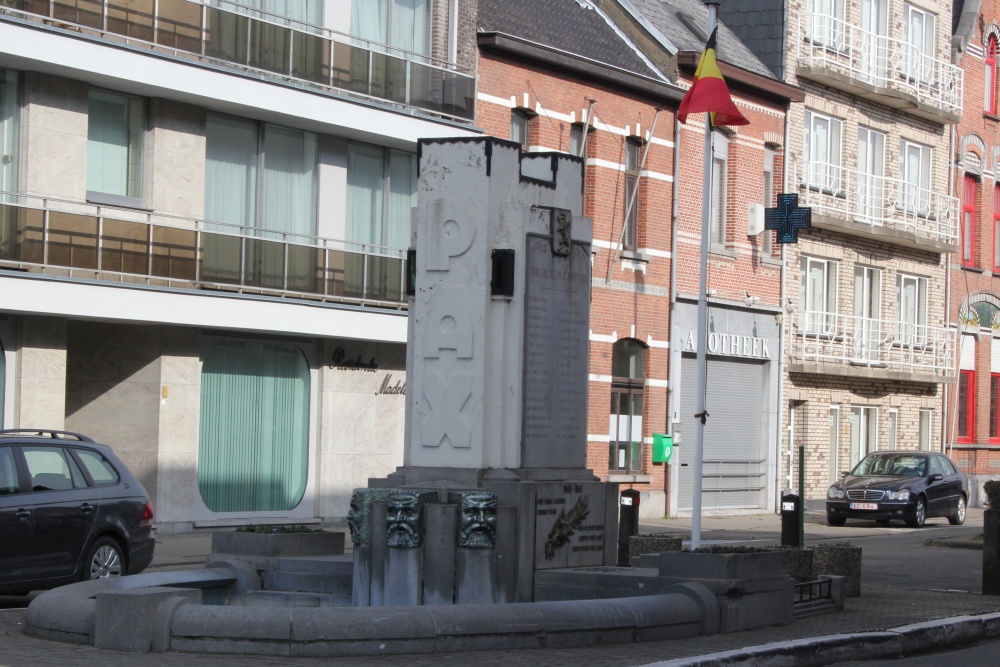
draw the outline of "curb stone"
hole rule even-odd
[[[778,642],[715,653],[647,664],[642,667],[706,667],[722,665],[729,667],[817,667],[853,660],[873,660],[909,657],[961,647],[981,641],[1000,637],[1000,611],[974,616],[959,616],[892,628],[883,631],[842,634]]]

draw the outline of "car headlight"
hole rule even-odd
[[[831,486],[828,491],[828,498],[832,498],[837,499],[845,497],[845,492],[841,489],[835,486]]]
[[[910,493],[909,489],[904,489],[897,491],[892,491],[887,494],[887,498],[890,500],[896,500],[905,501],[909,499]]]

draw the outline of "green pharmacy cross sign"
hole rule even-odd
[[[777,231],[776,239],[777,243],[796,243],[799,229],[807,229],[811,227],[811,207],[798,207],[798,194],[780,194],[777,198],[777,207],[765,210],[765,229]]]

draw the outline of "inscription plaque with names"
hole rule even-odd
[[[524,467],[549,468],[586,467],[587,375],[591,269],[589,249],[585,244],[574,243],[566,255],[554,254],[551,238],[529,235],[527,240],[525,317],[522,461]]]

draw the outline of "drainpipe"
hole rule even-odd
[[[785,430],[782,428],[785,411],[784,402],[784,374],[785,336],[790,324],[787,320],[790,315],[785,307],[786,301],[786,285],[787,263],[786,244],[781,244],[780,292],[779,307],[783,310],[779,327],[778,372],[777,423],[772,476],[775,489],[775,512],[780,511],[781,487],[781,478],[780,474],[782,442]],[[791,152],[789,147],[791,102],[789,101],[786,111],[783,142],[783,162],[782,189],[787,192],[789,184],[789,165],[791,161]],[[792,448],[791,435],[793,431],[789,430],[789,452]],[[791,488],[791,464],[790,462],[788,488]],[[803,490],[799,489],[801,503],[805,501]],[[770,230],[765,230],[765,235]]]
[[[676,397],[677,378],[679,374],[681,357],[676,353],[675,346],[677,340],[675,315],[676,311],[677,289],[676,279],[677,273],[677,239],[679,220],[679,202],[680,148],[681,124],[674,113],[674,133],[671,226],[671,251],[669,321],[670,325],[669,364],[668,380],[667,425],[668,432],[676,444],[676,438],[673,415],[678,411]],[[665,516],[670,516],[670,501],[671,487],[670,483],[671,469],[665,469]],[[672,465],[679,465],[679,453],[678,458]]]
[[[947,447],[949,458],[952,454],[953,442],[949,434],[954,432],[949,429],[949,386],[946,382],[942,387],[943,401],[943,413],[941,423],[942,445],[942,452]],[[951,283],[951,253],[944,254],[946,273],[946,295],[945,323],[950,326],[951,313],[950,309],[951,297],[950,287]],[[954,354],[956,374],[957,376],[960,363],[961,339],[961,326],[956,323],[956,344]],[[950,128],[949,139],[949,160],[954,161],[957,128],[953,123]],[[952,167],[948,171],[948,192],[951,197],[954,193],[955,173],[958,167],[953,161]],[[955,386],[957,392],[957,380]]]

